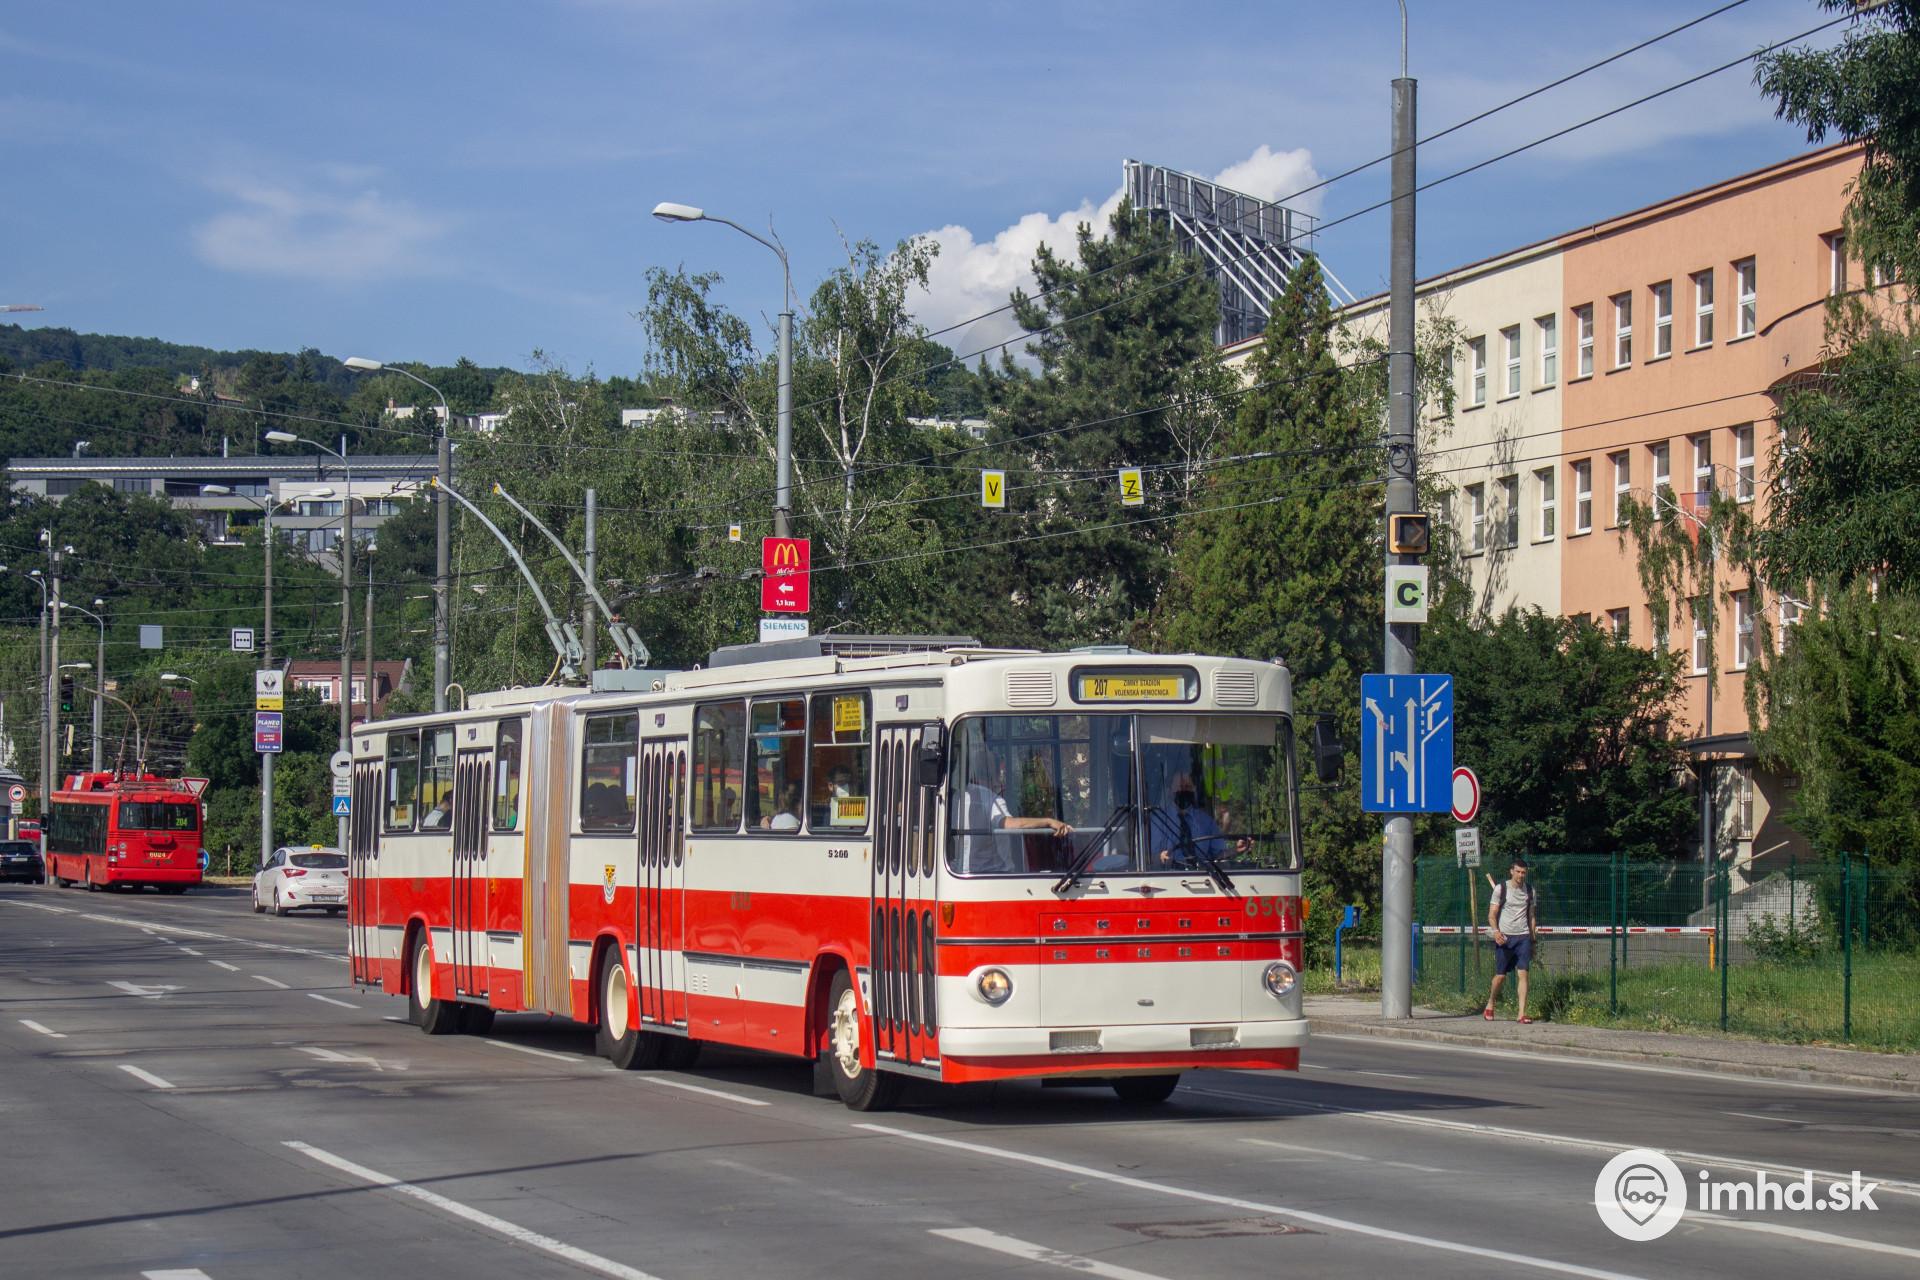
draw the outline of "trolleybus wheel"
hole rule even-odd
[[[85,887],[88,892],[99,892],[101,886],[93,878],[91,865],[88,864],[83,871]]]
[[[463,1034],[482,1036],[490,1032],[494,1022],[495,1010],[489,1006],[461,1002],[458,1007],[460,1012],[460,1030]]]
[[[618,1069],[652,1069],[660,1064],[665,1038],[631,1025],[630,984],[626,968],[616,948],[609,948],[602,957],[596,988],[600,999],[598,1024],[596,1030],[596,1049]]]
[[[172,896],[177,896],[185,893],[188,886],[184,884],[164,884],[157,887],[162,894]]]
[[[413,976],[410,992],[410,1020],[428,1035],[445,1035],[457,1030],[460,1018],[457,1005],[432,997],[432,955],[430,942],[424,930],[416,941],[410,962]]]
[[[665,1046],[662,1053],[661,1065],[666,1068],[676,1070],[686,1070],[696,1065],[702,1052],[703,1042],[687,1037],[667,1037]]]
[[[841,969],[835,973],[829,997],[829,1042],[827,1054],[836,1091],[848,1108],[863,1112],[889,1109],[897,1099],[904,1083],[901,1077],[863,1066],[860,1060],[862,1024],[857,996],[848,971]]]
[[[1161,1075],[1122,1077],[1112,1080],[1112,1087],[1121,1101],[1131,1105],[1155,1105],[1166,1101],[1176,1089],[1180,1079],[1179,1073]]]

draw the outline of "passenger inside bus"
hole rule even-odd
[[[1053,817],[1028,817],[1012,814],[1005,796],[1006,770],[1000,753],[990,750],[975,750],[967,753],[967,785],[957,800],[955,830],[960,846],[960,868],[964,874],[1007,874],[1027,871],[1023,839],[1002,833],[1012,831],[1046,830],[1056,836],[1070,836],[1073,829],[1070,824]]]
[[[800,783],[789,783],[782,794],[779,806],[775,812],[762,817],[760,824],[761,828],[779,832],[797,832],[801,827],[800,814],[802,791]]]
[[[451,792],[445,792],[434,800],[432,806],[422,815],[420,826],[422,830],[436,829],[444,829],[450,824],[451,810]]]

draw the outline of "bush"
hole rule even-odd
[[[1817,959],[1830,943],[1819,924],[1789,919],[1784,923],[1771,913],[1767,913],[1748,925],[1746,941],[1757,959],[1771,963],[1801,963]]]

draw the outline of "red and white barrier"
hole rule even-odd
[[[1536,934],[1582,935],[1606,937],[1622,932],[1631,935],[1658,934],[1683,935],[1714,935],[1717,931],[1716,926],[1626,926],[1624,930],[1611,926],[1542,926],[1535,929]],[[1486,934],[1490,931],[1484,926],[1465,927],[1455,926],[1426,925],[1421,927],[1422,934],[1435,935]]]

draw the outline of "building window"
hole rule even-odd
[[[1542,386],[1553,386],[1557,379],[1557,319],[1553,314],[1537,318],[1536,325],[1540,356],[1540,382]]]
[[[152,479],[145,477],[116,477],[113,482],[113,488],[118,492],[126,494],[152,494]]]
[[[1502,506],[1500,514],[1502,526],[1502,546],[1509,548],[1517,547],[1520,540],[1520,516],[1519,481],[1517,476],[1505,476],[1498,481]]]
[[[1574,310],[1578,343],[1578,362],[1579,376],[1588,377],[1594,373],[1594,317],[1592,304],[1586,304]]]
[[[1652,488],[1656,507],[1671,506],[1673,499],[1671,480],[1671,451],[1669,442],[1658,442],[1649,447],[1652,466]]]
[[[1672,285],[1670,281],[1652,286],[1654,317],[1654,342],[1653,357],[1658,358],[1670,356],[1672,348]]]
[[[1552,539],[1556,532],[1556,476],[1553,468],[1544,468],[1535,472],[1537,488],[1539,493],[1538,537],[1543,540]]]
[[[1736,455],[1736,499],[1742,503],[1752,501],[1756,491],[1755,462],[1755,429],[1751,424],[1734,428],[1734,436]]]
[[[1693,625],[1692,668],[1694,674],[1698,675],[1707,673],[1710,651],[1705,602],[1697,598],[1691,602],[1690,609]]]
[[[1736,637],[1735,670],[1744,670],[1753,659],[1755,652],[1754,646],[1755,622],[1752,591],[1747,590],[1732,592]]]
[[[1831,297],[1846,293],[1848,286],[1848,271],[1846,255],[1846,236],[1840,232],[1835,232],[1825,237],[1829,253],[1829,292]]]
[[[1750,258],[1734,264],[1738,288],[1737,337],[1748,337],[1757,332],[1757,264],[1755,259]]]
[[[1616,608],[1608,611],[1609,628],[1612,638],[1623,643],[1629,639],[1630,621],[1630,608]]]
[[[1649,620],[1653,638],[1653,648],[1656,653],[1664,656],[1669,652],[1670,636],[1667,622],[1656,614],[1650,606],[1649,611]]]
[[[1621,294],[1612,299],[1615,321],[1615,343],[1614,368],[1628,367],[1632,361],[1632,294]]]
[[[1701,347],[1711,345],[1714,339],[1714,272],[1710,269],[1692,275],[1694,291],[1696,322],[1695,345]]]
[[[1704,433],[1691,438],[1694,466],[1696,502],[1703,507],[1714,490],[1714,471],[1711,453],[1711,435]]]
[[[1618,528],[1625,524],[1625,508],[1630,495],[1630,457],[1628,452],[1624,451],[1610,455],[1613,475],[1613,497],[1612,526]]]
[[[1487,388],[1487,362],[1486,340],[1483,336],[1469,340],[1471,391],[1469,402],[1470,407],[1483,406],[1486,402]]]
[[[1484,484],[1476,483],[1467,487],[1470,522],[1468,546],[1470,552],[1477,553],[1484,551],[1486,543],[1486,497]]]
[[[1505,396],[1510,397],[1519,396],[1521,389],[1522,372],[1521,339],[1521,330],[1517,325],[1503,330],[1501,334],[1503,343],[1505,362]]]
[[[1572,533],[1583,534],[1591,532],[1593,509],[1592,484],[1592,463],[1590,459],[1572,463],[1575,486],[1575,522]]]
[[[1878,289],[1891,283],[1892,273],[1888,263],[1884,260],[1873,262],[1868,268],[1868,280],[1871,287]]]
[[[1799,624],[1804,616],[1806,606],[1803,602],[1782,593],[1779,599],[1780,626],[1776,638],[1776,652],[1784,653],[1787,641],[1788,632]]]

